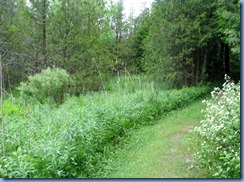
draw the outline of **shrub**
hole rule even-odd
[[[73,82],[70,76],[66,70],[59,68],[46,68],[48,69],[44,70],[40,73],[33,76],[29,76],[28,78],[28,82],[26,83],[21,82],[20,86],[16,89],[20,90],[20,94],[21,98],[26,99],[30,97],[42,103],[43,103],[48,99],[50,99],[56,102],[62,102],[64,98],[64,94],[72,83]]]
[[[196,165],[201,168],[208,170],[210,174],[210,177],[229,178],[240,178],[240,84],[234,84],[226,75],[226,81],[223,85],[223,89],[215,88],[211,94],[213,99],[205,101],[207,108],[203,111],[204,115],[204,118],[201,122],[201,126],[195,128],[195,131],[199,137],[199,141],[197,147],[197,151],[195,154]]]

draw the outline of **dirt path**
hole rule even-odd
[[[171,112],[170,115],[162,119],[156,124],[152,126],[146,126],[136,131],[131,138],[129,144],[120,152],[113,171],[108,177],[119,178],[186,178],[197,177],[199,176],[198,172],[191,169],[192,155],[191,151],[190,138],[191,134],[189,131],[193,129],[197,125],[201,119],[201,114],[200,112],[203,107],[201,101],[197,101],[186,108],[178,111]]]

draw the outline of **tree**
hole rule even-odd
[[[28,50],[26,48],[26,44],[25,44],[27,40],[26,36],[28,33],[28,20],[24,17],[26,9],[26,2],[23,0],[14,1],[10,0],[11,1],[0,1],[0,29],[1,33],[0,38],[0,54],[2,55],[3,67],[4,68],[3,72],[5,76],[4,79],[4,87],[8,88],[12,85],[16,84],[24,77],[29,74],[29,59],[30,59]]]
[[[31,17],[34,24],[35,29],[37,30],[37,45],[38,47],[36,51],[38,61],[36,67],[40,69],[46,68],[48,66],[48,62],[47,43],[47,39],[48,19],[48,15],[50,8],[50,1],[48,0],[30,0],[29,11]],[[39,50],[41,50],[41,54],[40,55]]]
[[[227,34],[219,36],[219,32],[223,32],[219,24],[219,12],[223,12],[218,5],[219,1],[207,1],[197,0],[183,1],[184,0],[178,2],[172,1],[157,1],[153,4],[152,13],[150,17],[151,24],[148,38],[146,40],[144,58],[146,65],[147,71],[155,75],[155,77],[167,82],[173,86],[179,87],[183,85],[189,86],[207,81],[213,81],[223,78],[224,73],[229,73],[229,67],[233,67],[233,63],[229,63],[229,49],[230,45],[225,43],[228,38]],[[234,22],[228,16],[229,25],[234,23],[234,27],[236,27],[238,20],[236,17]],[[227,4],[236,10],[234,4]],[[235,34],[238,38],[238,32],[236,28]],[[228,10],[228,8],[224,6],[224,10]],[[238,41],[232,45],[238,45]],[[237,40],[237,38],[231,40]]]
[[[223,41],[225,53],[225,57],[224,61],[225,71],[228,75],[230,75],[232,71],[234,77],[237,77],[237,81],[239,79],[240,55],[240,4],[238,0],[224,1],[218,0],[217,5],[218,9],[216,11],[218,29],[219,35],[222,41]],[[232,65],[232,67],[229,66]]]
[[[222,78],[225,73],[233,75],[235,79],[239,80],[240,40],[240,29],[239,2],[235,0],[228,1],[218,0],[213,1],[195,0],[181,1],[163,0],[155,0],[151,9],[145,8],[139,16],[123,17],[123,1],[119,0],[115,3],[111,0],[11,0],[7,1],[0,1],[0,52],[2,56],[5,79],[5,85],[16,84],[26,79],[28,75],[35,74],[49,66],[63,67],[77,79],[77,93],[81,90],[98,90],[102,88],[102,79],[123,71],[128,71],[133,74],[145,73],[154,75],[156,80],[166,82],[173,87],[189,86],[207,81],[214,81]]]
[[[140,73],[145,71],[144,68],[144,64],[142,59],[145,51],[144,43],[149,34],[149,28],[150,24],[149,21],[149,17],[150,13],[148,8],[145,8],[139,16],[135,18],[133,28],[132,41],[132,45],[134,53],[133,57],[132,57],[134,65],[137,71],[138,72]]]

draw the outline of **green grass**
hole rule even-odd
[[[108,174],[107,178],[185,178],[204,177],[201,171],[198,171],[190,168],[192,160],[192,149],[190,143],[190,138],[192,134],[188,132],[200,123],[201,117],[200,111],[204,107],[200,100],[181,110],[170,112],[168,116],[160,120],[155,125],[149,126],[145,126],[135,132],[132,136],[125,148],[120,151],[116,160],[113,162],[112,172]]]
[[[131,93],[137,90],[148,90],[152,91],[157,90],[166,90],[170,88],[164,83],[162,82],[155,82],[155,81],[152,76],[146,75],[137,75],[123,74],[121,75],[117,75],[117,76],[112,78],[107,82],[105,84],[106,91],[113,92]]]

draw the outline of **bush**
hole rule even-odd
[[[204,114],[204,118],[201,122],[201,126],[195,128],[195,131],[199,137],[199,141],[197,147],[197,151],[195,155],[196,165],[201,168],[208,170],[210,174],[210,177],[225,178],[240,178],[240,84],[234,84],[226,75],[226,81],[223,85],[222,91],[220,88],[216,88],[211,92],[212,99],[208,101],[204,101],[207,107],[203,112]]]
[[[16,89],[20,90],[20,94],[21,98],[26,99],[30,97],[42,103],[43,103],[49,99],[50,99],[56,102],[62,102],[64,98],[64,94],[72,83],[73,82],[70,76],[67,72],[66,70],[59,68],[46,68],[48,69],[44,70],[39,74],[37,74],[33,76],[29,76],[28,78],[28,82],[26,83],[21,82],[20,86]]]

